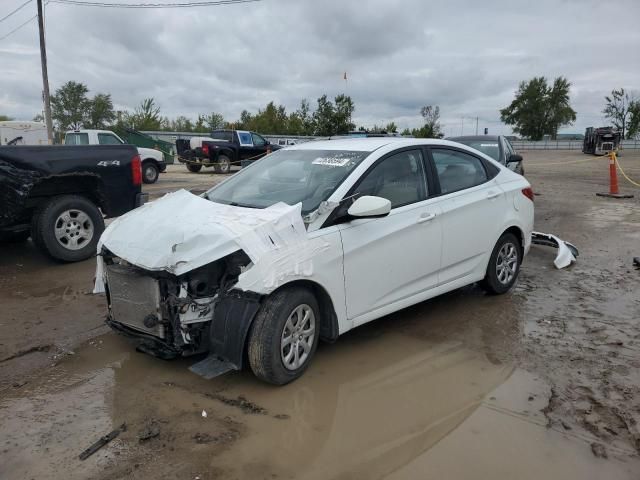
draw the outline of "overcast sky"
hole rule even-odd
[[[475,133],[475,116],[479,117],[479,128],[489,127],[491,133],[511,133],[499,121],[499,109],[509,104],[520,81],[536,76],[566,76],[572,84],[571,100],[578,117],[575,125],[562,130],[580,132],[587,126],[605,124],[601,113],[605,94],[621,86],[640,95],[640,0],[447,0],[264,0],[260,2],[225,6],[154,10],[110,9],[50,3],[45,10],[51,92],[70,79],[85,83],[92,93],[111,93],[117,109],[134,108],[144,97],[154,97],[165,115],[195,117],[198,113],[221,112],[227,120],[236,120],[243,109],[254,112],[271,100],[295,110],[302,98],[308,98],[313,106],[318,95],[347,93],[356,101],[355,124],[368,126],[394,121],[401,128],[420,125],[419,107],[430,104],[439,105],[446,135]],[[41,75],[36,21],[0,42],[0,114],[28,120],[41,111]],[[36,13],[35,1],[0,24],[0,38]],[[26,0],[0,0],[0,19],[20,5]],[[152,0],[109,0],[121,3],[140,3]],[[153,0],[159,4],[176,0]]]

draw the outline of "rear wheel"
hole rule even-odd
[[[225,155],[219,155],[218,160],[218,161],[215,166],[215,169],[216,173],[225,174],[226,174],[230,173],[231,167],[231,161],[229,157]]]
[[[257,314],[250,331],[248,346],[248,356],[251,369],[257,377],[272,384],[283,385],[300,377],[308,367],[316,351],[320,329],[320,316],[317,302],[313,294],[305,288],[296,287],[279,291],[266,299]]]
[[[146,161],[148,162],[143,162],[142,169],[142,174],[143,182],[147,184],[151,184],[156,182],[158,178],[159,174],[159,170],[157,166],[151,161]]]
[[[496,244],[492,252],[487,269],[486,275],[482,283],[483,288],[489,293],[494,294],[502,294],[507,292],[515,283],[519,274],[522,257],[522,249],[520,243],[514,234],[506,232],[502,235]]]
[[[80,261],[95,255],[98,240],[105,228],[102,214],[95,204],[86,198],[78,195],[67,195],[53,198],[36,211],[32,224],[32,237],[37,246],[54,259],[66,262]]]
[[[202,169],[202,165],[197,163],[187,163],[187,168],[190,172],[197,173]]]

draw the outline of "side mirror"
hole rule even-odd
[[[368,218],[383,217],[389,214],[391,207],[391,202],[387,199],[375,196],[362,196],[356,200],[349,208],[347,213],[352,217],[359,218]]]
[[[512,154],[508,157],[507,162],[508,163],[517,163],[522,161],[523,159],[523,157],[521,155],[517,154]]]

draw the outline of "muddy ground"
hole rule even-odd
[[[640,473],[640,270],[632,267],[632,258],[640,255],[640,190],[621,180],[622,189],[637,195],[632,200],[614,200],[594,196],[607,188],[607,161],[573,152],[524,152],[527,175],[536,193],[536,228],[572,241],[581,250],[577,264],[560,272],[553,267],[554,250],[535,246],[525,261],[517,287],[506,296],[487,297],[476,287],[464,288],[353,330],[331,345],[321,345],[310,369],[298,382],[279,388],[261,384],[246,371],[206,381],[188,372],[189,360],[166,362],[136,352],[128,342],[104,328],[104,297],[91,295],[94,261],[68,265],[55,264],[36,251],[30,241],[22,245],[2,245],[0,259],[0,479],[47,478],[81,479],[162,478],[285,478],[396,479],[433,478],[471,479],[494,478],[637,479]],[[154,196],[182,187],[201,190],[221,178],[207,173],[192,174],[177,166],[147,190]],[[77,457],[86,447],[124,423],[127,430],[84,462]],[[620,160],[628,175],[640,180],[640,154],[626,153]]]

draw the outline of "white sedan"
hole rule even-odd
[[[285,384],[299,377],[310,364],[320,339],[331,341],[356,326],[477,281],[491,294],[505,293],[515,284],[523,258],[530,248],[533,223],[533,192],[527,180],[476,150],[445,140],[408,139],[381,137],[309,142],[274,152],[198,197],[181,189],[116,219],[105,231],[99,244],[96,292],[107,291],[109,326],[133,339],[139,349],[163,358],[203,354],[190,369],[208,378],[243,367],[244,358],[258,377],[273,384]]]

